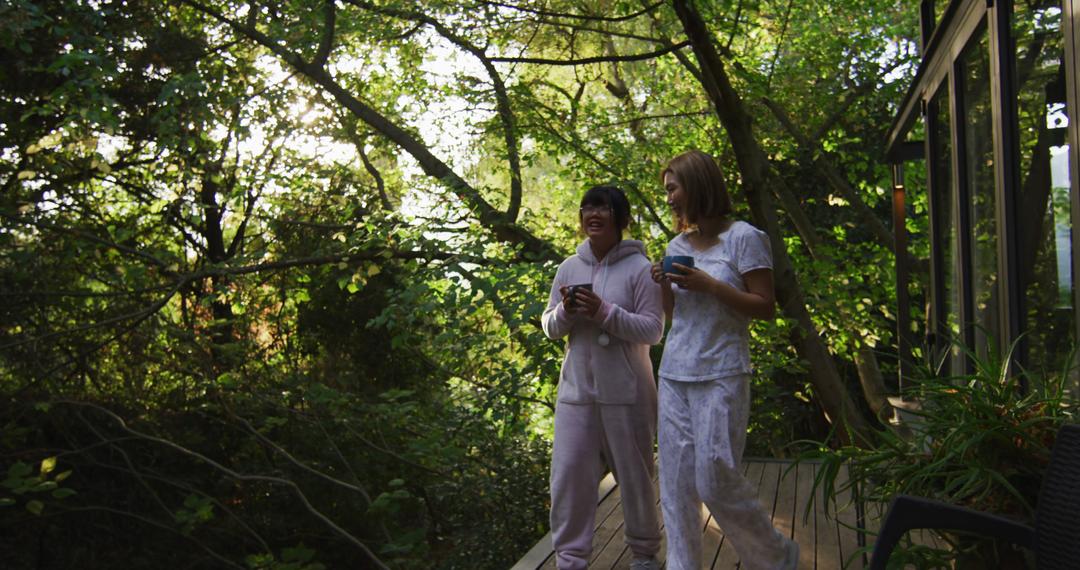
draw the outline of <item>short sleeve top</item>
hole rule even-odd
[[[749,349],[749,318],[723,303],[712,295],[672,286],[674,301],[672,324],[668,333],[658,375],[674,381],[707,381],[751,372]],[[669,243],[665,255],[688,255],[693,257],[695,267],[739,290],[747,291],[743,276],[752,271],[765,268],[772,269],[771,247],[767,234],[747,223],[736,220],[720,235],[718,243],[703,251],[696,250],[684,234],[680,234]]]

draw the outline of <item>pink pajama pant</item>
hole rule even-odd
[[[656,496],[652,483],[654,470],[653,443],[656,426],[656,392],[638,389],[638,403],[628,405],[556,403],[551,472],[551,530],[557,565],[560,570],[581,570],[587,567],[592,550],[598,486],[604,472],[604,460],[614,474],[620,489],[625,522],[625,540],[635,556],[652,557],[659,551],[660,539]]]

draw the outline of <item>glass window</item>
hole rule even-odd
[[[1020,254],[1019,276],[1025,302],[1022,326],[1026,333],[1026,365],[1042,374],[1060,371],[1075,340],[1075,313],[1073,305],[1069,149],[1065,135],[1069,121],[1066,111],[1065,76],[1062,29],[1062,11],[1060,2],[1038,3],[1035,7],[1016,2],[1012,25],[1018,52],[1015,60],[1021,160],[1019,196],[1016,215]]]
[[[961,371],[960,351],[956,343],[959,339],[960,329],[959,296],[959,274],[956,269],[958,246],[954,205],[955,195],[953,186],[952,151],[950,132],[950,102],[948,84],[943,82],[929,105],[930,158],[931,200],[935,246],[940,265],[940,284],[935,287],[940,298],[936,299],[939,322],[937,324],[938,348],[948,350],[947,362],[943,368],[944,373],[957,373]]]
[[[987,34],[984,28],[975,35],[958,60],[961,73],[961,93],[964,116],[962,121],[963,151],[962,157],[964,191],[970,224],[970,257],[972,313],[968,325],[973,327],[972,334],[975,356],[981,360],[988,359],[988,351],[995,351],[1001,334],[999,313],[1000,297],[998,276],[996,202],[992,115]]]

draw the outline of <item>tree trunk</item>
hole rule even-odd
[[[211,302],[212,321],[209,327],[211,340],[211,352],[215,374],[219,374],[233,367],[228,358],[226,346],[234,341],[233,320],[234,316],[230,302],[218,296],[218,292],[227,290],[230,282],[227,276],[213,276],[208,279]],[[203,216],[201,232],[206,242],[206,262],[215,265],[224,263],[231,257],[226,249],[222,225],[223,209],[216,199],[220,185],[214,181],[214,175],[220,175],[220,170],[215,167],[208,169],[207,175],[203,177],[199,198]]]
[[[756,224],[769,234],[773,252],[776,293],[784,314],[796,322],[797,328],[792,334],[798,354],[807,361],[816,397],[830,421],[835,426],[842,442],[860,444],[867,441],[872,428],[856,405],[839,374],[826,345],[819,335],[806,307],[805,296],[800,286],[780,235],[779,226],[768,188],[769,183],[781,183],[770,175],[767,160],[752,131],[751,120],[729,79],[701,16],[687,0],[674,0],[674,6],[700,66],[702,86],[714,104],[718,116],[727,132],[736,156],[745,192]]]
[[[875,353],[866,342],[864,334],[854,331],[855,362],[864,398],[876,418],[880,421],[887,414],[891,414],[891,406],[886,398],[888,393]],[[804,245],[814,259],[827,261],[831,266],[837,266],[835,260],[828,256],[821,247],[822,241],[798,200],[790,190],[783,185],[774,183],[771,186],[784,211],[802,239]],[[786,112],[775,102],[765,99],[764,102],[808,155],[815,154],[808,139],[802,135],[791,121]],[[852,204],[861,204],[862,208],[854,208],[865,224],[866,214],[872,212],[861,200],[846,181],[839,180],[849,190],[845,195]],[[819,170],[824,169],[834,171],[825,159],[817,159],[814,163]],[[895,246],[890,235],[888,241],[879,243],[883,247],[894,251]],[[845,311],[841,311],[843,317],[849,314]],[[874,232],[880,239],[880,232]],[[877,224],[881,225],[877,219],[873,218]],[[834,186],[839,182],[833,181]]]
[[[855,357],[855,362],[862,387],[864,397],[875,417],[880,421],[887,421],[892,412],[892,408],[887,398],[887,393],[879,366],[873,350],[870,346],[862,342],[858,342]]]

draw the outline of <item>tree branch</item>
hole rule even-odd
[[[325,0],[324,5],[324,25],[323,34],[318,48],[311,61],[311,65],[321,68],[325,66],[333,46],[333,42],[335,35],[336,13],[336,5],[335,0]]]
[[[213,558],[226,566],[240,570],[247,570],[249,566],[242,566],[226,558],[198,540],[187,534],[183,533],[172,527],[133,512],[121,510],[103,506],[91,506],[87,507],[66,508],[60,511],[64,513],[89,512],[101,511],[132,518],[142,523],[168,532],[191,541],[209,554]]]
[[[386,191],[384,179],[379,171],[371,161],[363,147],[362,141],[354,141],[354,145],[357,149],[359,155],[365,168],[375,181],[381,204],[386,211],[393,211],[393,206]]]
[[[510,196],[505,217],[508,222],[515,222],[519,214],[522,197],[522,182],[518,136],[515,116],[512,110],[505,83],[485,51],[471,43],[440,22],[422,13],[377,6],[366,0],[344,0],[352,4],[380,14],[393,16],[427,24],[437,31],[443,37],[472,55],[480,61],[492,82],[494,88],[497,110],[502,125],[510,175]]]
[[[792,12],[793,8],[794,0],[789,0],[786,8],[780,34],[779,34],[765,83],[767,88],[771,88],[772,80],[780,54],[782,50],[790,22]],[[736,18],[736,26],[738,21]]]
[[[171,285],[162,285],[158,286],[123,291],[111,291],[99,292],[87,290],[26,291],[0,291],[0,298],[38,298],[61,297],[84,298],[105,298],[128,297],[147,293],[158,292],[171,288]]]
[[[800,146],[808,155],[813,157],[812,165],[828,183],[849,202],[863,225],[872,233],[879,244],[892,252],[896,250],[893,236],[880,220],[836,169],[829,160],[826,160],[827,154],[819,145],[813,142],[796,126],[780,103],[764,97],[763,102]]]
[[[434,261],[456,261],[483,266],[491,265],[493,261],[489,258],[478,257],[450,252],[433,251],[399,250],[392,248],[375,249],[299,258],[235,267],[219,266],[211,267],[183,276],[180,284],[216,276],[233,276],[300,267],[317,266],[343,262],[350,263],[365,261],[394,259]]]
[[[0,216],[14,223],[57,232],[63,234],[71,235],[81,239],[95,243],[117,251],[131,255],[148,262],[161,270],[166,275],[173,274],[168,268],[168,264],[164,261],[135,248],[116,243],[112,241],[84,231],[45,222],[28,220],[17,217],[1,211]]]
[[[99,328],[126,321],[135,320],[137,325],[151,315],[159,311],[179,289],[178,284],[164,297],[148,307],[135,312],[106,319],[101,321],[67,329],[46,333],[42,335],[17,341],[0,346],[0,350],[6,350],[27,344],[40,342],[49,338],[77,333]],[[126,330],[132,329],[133,325]]]
[[[568,24],[541,20],[539,24],[547,25],[582,32],[592,32],[598,34],[604,38],[611,38],[615,37],[636,40],[644,42],[662,45],[670,45],[670,41],[664,38],[660,38],[627,32],[612,30],[607,30],[602,28],[583,25]]]
[[[614,127],[636,122],[648,121],[656,119],[672,119],[711,116],[713,112],[706,110],[701,111],[695,111],[646,115],[641,115],[628,119],[598,124],[594,124],[594,128],[601,128]]]
[[[566,145],[574,149],[577,153],[586,158],[603,170],[616,177],[621,177],[622,172],[610,166],[602,161],[592,153],[586,149],[584,145],[578,141],[569,139],[562,133],[545,122],[539,126],[545,129],[554,137],[560,140]],[[651,202],[643,195],[635,183],[634,185],[627,185],[629,190],[646,209],[649,213],[653,222],[658,225],[668,239],[674,237],[675,233],[668,225],[660,214],[656,211]]]
[[[647,13],[651,12],[664,3],[663,1],[656,2],[643,8],[642,10],[623,16],[594,16],[583,14],[564,13],[530,8],[526,8],[521,6],[488,0],[481,0],[482,4],[503,8],[507,8],[536,15],[549,17],[571,19],[594,21],[611,22],[619,22],[631,20]]]
[[[630,55],[606,56],[599,56],[565,60],[542,58],[512,57],[495,57],[489,59],[493,62],[503,62],[537,64],[556,66],[577,66],[598,63],[640,61],[653,59],[681,49],[691,44],[687,41],[665,46],[660,49],[650,52]]]
[[[230,410],[229,413],[233,418],[243,424],[247,431],[278,454],[284,457],[287,461],[303,471],[315,476],[332,484],[357,493],[370,505],[372,501],[370,496],[362,486],[355,485],[328,475],[301,462],[286,450],[279,445],[268,438],[257,430],[245,419],[238,416]]]
[[[288,487],[303,504],[309,513],[314,516],[339,536],[363,551],[376,566],[382,570],[390,570],[382,560],[361,541],[338,525],[313,505],[295,482],[284,478],[264,475],[251,475],[235,471],[219,463],[205,455],[168,440],[140,432],[129,427],[123,419],[112,411],[95,404],[68,400],[60,400],[56,403],[91,408],[113,419],[123,431],[147,441],[161,445],[202,462],[236,480],[264,482]]]
[[[839,102],[812,135],[811,140],[821,140],[832,129],[836,122],[845,117],[850,107],[863,95],[873,92],[877,86],[873,81],[867,81],[851,89],[844,91]],[[887,74],[898,65],[894,65],[890,68],[881,70],[874,78]]]
[[[339,460],[346,469],[359,488],[361,484],[360,478],[351,464],[342,452],[337,443],[317,416],[314,421]],[[381,519],[378,523],[379,527],[387,541],[390,542],[392,537],[384,522]],[[370,504],[370,497],[368,501]]]
[[[209,16],[266,48],[332,95],[341,105],[378,132],[396,144],[416,159],[425,174],[438,180],[456,194],[474,213],[482,225],[495,234],[498,239],[509,243],[521,245],[527,257],[549,260],[557,260],[563,257],[553,246],[515,223],[485,200],[479,191],[471,186],[445,163],[433,155],[429,149],[413,135],[388,119],[373,108],[353,96],[324,69],[313,66],[306,62],[296,53],[284,47],[280,43],[254,28],[243,24],[225,16],[218,11],[195,0],[180,0],[185,4]]]
[[[266,541],[260,534],[224,503],[215,497],[199,489],[172,479],[153,473],[140,472],[136,473],[120,467],[99,461],[91,457],[89,460],[94,467],[112,470],[130,474],[139,477],[152,480],[184,491],[190,494],[194,494],[204,497],[229,516],[235,523],[241,527],[267,552],[273,551]],[[94,446],[111,445],[124,441],[142,441],[138,437],[124,437],[105,440]],[[67,452],[64,454],[81,453],[86,449]]]

